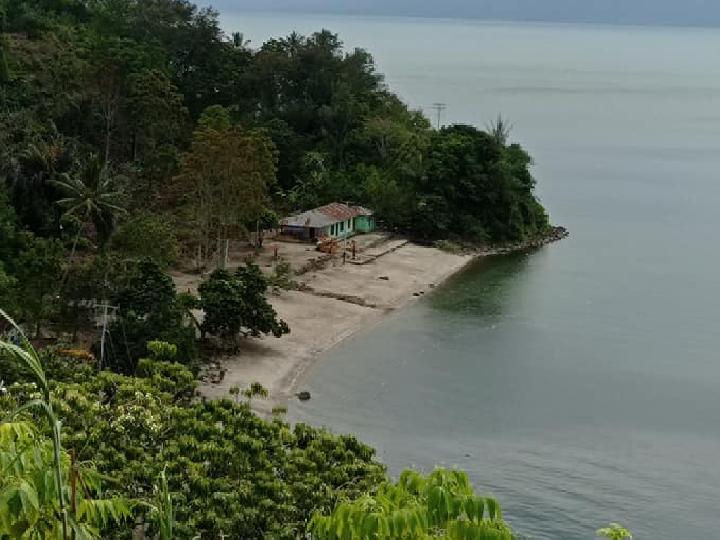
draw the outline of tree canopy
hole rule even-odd
[[[146,357],[140,360],[135,378],[102,371],[48,349],[38,358],[48,382],[53,407],[62,423],[64,449],[74,453],[77,463],[93,462],[96,473],[103,475],[103,498],[118,502],[131,500],[134,519],[148,524],[150,537],[161,529],[154,490],[158,479],[164,474],[172,506],[174,538],[215,537],[222,533],[233,538],[261,538],[296,539],[304,534],[313,511],[330,512],[338,501],[359,496],[384,479],[384,468],[374,460],[374,451],[350,436],[338,436],[301,424],[292,427],[278,417],[266,421],[253,414],[247,402],[236,403],[228,399],[204,402],[193,400],[195,381],[193,375],[175,359],[176,349],[159,342],[149,344]],[[27,470],[0,476],[0,495],[15,499],[26,496],[17,492],[15,479],[31,476],[36,469],[49,470],[45,453],[33,453],[33,448],[46,448],[42,437],[28,434],[21,446],[40,462],[26,461]],[[4,379],[8,394],[0,394],[0,417],[34,399],[38,388],[24,375]],[[129,537],[130,522],[113,523],[109,518],[105,523],[89,522],[94,527],[99,527],[102,537]],[[13,458],[3,453],[17,438],[13,427],[0,424],[0,468]],[[55,504],[52,491],[15,514],[35,519],[47,506]],[[59,513],[50,509],[45,522],[48,527],[59,524]],[[127,515],[128,503],[114,508],[119,518]],[[25,413],[24,421],[39,421],[42,415]],[[6,516],[5,511],[0,519],[0,535]],[[62,462],[67,472],[68,459],[65,453]]]
[[[372,206],[384,224],[420,236],[489,242],[521,239],[542,232],[548,219],[534,195],[530,156],[508,139],[507,121],[492,124],[486,133],[468,126],[453,126],[436,132],[422,113],[409,109],[385,84],[367,50],[345,50],[340,37],[325,29],[305,37],[294,33],[251,48],[239,33],[228,36],[219,28],[218,13],[183,0],[89,2],[29,0],[21,3],[5,1],[2,47],[6,82],[0,95],[0,168],[21,225],[42,236],[71,234],[59,226],[70,192],[89,195],[89,189],[107,188],[111,173],[127,180],[112,183],[102,211],[93,205],[87,212],[102,245],[114,220],[132,219],[135,210],[162,212],[177,227],[194,233],[178,236],[194,254],[200,236],[205,236],[206,251],[216,250],[215,239],[242,235],[245,226],[269,207],[282,213],[339,200]],[[114,194],[121,186],[128,216],[117,215]]]

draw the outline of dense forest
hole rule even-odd
[[[311,529],[315,538],[512,538],[495,501],[476,497],[462,475],[408,476],[398,485],[389,484],[371,449],[351,437],[340,437],[302,425],[290,427],[279,410],[268,420],[251,413],[250,400],[263,397],[263,387],[235,388],[234,398],[207,403],[194,396],[200,344],[209,335],[230,346],[239,336],[282,335],[290,331],[264,297],[271,280],[251,263],[233,271],[218,268],[200,285],[196,295],[179,292],[167,271],[174,266],[208,268],[227,241],[243,239],[255,227],[275,227],[280,215],[338,200],[370,206],[384,227],[426,240],[449,240],[478,245],[538,238],[548,230],[548,217],[535,196],[530,155],[511,142],[502,119],[485,131],[461,124],[434,130],[421,112],[411,110],[387,88],[366,50],[345,51],[339,37],[325,30],[309,36],[289,35],[252,49],[239,32],[228,36],[219,27],[217,13],[182,0],[0,0],[0,308],[0,417],[12,416],[0,425],[0,538],[158,537],[163,538],[301,538]],[[113,306],[107,334],[97,340],[94,317],[101,306]],[[91,345],[103,365],[75,344]],[[398,496],[391,509],[381,510],[391,492]],[[202,323],[192,315],[202,309]]]
[[[164,339],[180,346],[183,358],[195,358],[193,331],[182,331],[183,312],[208,302],[181,297],[163,274],[170,266],[190,262],[206,268],[224,246],[258,227],[272,227],[281,215],[337,200],[370,206],[383,226],[420,238],[483,244],[528,239],[546,233],[549,218],[533,193],[535,182],[529,171],[532,158],[517,144],[509,144],[507,126],[500,118],[487,132],[462,124],[435,130],[420,112],[408,109],[386,86],[365,50],[344,51],[339,37],[326,30],[307,37],[292,34],[251,49],[240,32],[227,37],[219,27],[217,13],[182,0],[29,0],[0,2],[0,304],[39,337],[47,323],[76,335],[87,319],[86,300],[102,298],[118,308],[121,320],[110,330],[130,346],[109,351],[111,366],[130,374],[150,339]],[[288,331],[256,294],[258,309],[247,309],[244,315],[256,318],[239,325],[254,334]],[[247,290],[254,290],[253,277],[249,270],[240,281]]]

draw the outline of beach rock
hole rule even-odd
[[[418,297],[422,294],[420,292],[416,292],[412,294],[414,295],[412,296]]]
[[[389,276],[379,276],[378,279],[381,280],[389,281],[390,280]]]
[[[296,397],[301,401],[307,401],[311,399],[311,393],[307,391],[303,391],[298,393],[297,392]]]

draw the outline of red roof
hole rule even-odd
[[[305,227],[322,228],[342,221],[346,221],[359,216],[371,216],[373,212],[368,209],[360,206],[351,206],[340,203],[332,203],[327,205],[292,216],[286,218],[281,221],[281,226],[296,227]]]
[[[370,215],[373,213],[365,208],[357,206],[351,206],[341,203],[335,202],[315,209],[315,212],[318,212],[338,221],[344,221],[359,216]]]

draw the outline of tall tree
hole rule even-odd
[[[234,343],[241,334],[257,337],[263,334],[271,334],[278,338],[290,331],[288,325],[278,318],[276,311],[266,300],[267,281],[258,267],[249,263],[232,274],[224,270],[216,270],[198,289],[200,296],[199,306],[204,310],[204,316],[201,328],[203,332],[218,336]]]
[[[133,131],[132,137],[133,143],[132,156],[134,160],[149,154],[155,153],[156,149],[164,144],[172,144],[182,132],[188,113],[183,103],[184,99],[182,95],[165,73],[156,69],[146,69],[139,73],[132,74],[129,78],[129,95],[127,99],[127,104],[132,121]]]
[[[228,243],[231,238],[237,238],[244,230],[246,224],[260,218],[266,206],[269,188],[275,183],[276,155],[272,142],[261,132],[241,129],[237,126],[226,126],[227,122],[215,110],[201,119],[199,128],[195,133],[191,149],[184,155],[180,179],[182,184],[187,187],[190,197],[189,203],[193,210],[197,232],[197,261],[199,266],[203,265],[205,256],[211,252],[212,240],[216,242],[219,266],[224,266],[227,256]]]
[[[63,251],[61,243],[56,239],[48,239],[35,236],[31,233],[24,233],[21,237],[21,249],[17,255],[12,261],[13,274],[17,280],[15,304],[20,312],[20,320],[24,323],[33,324],[35,328],[35,336],[40,337],[43,323],[52,318],[58,307],[56,295],[61,281]]]
[[[519,153],[519,146],[506,147],[494,136],[467,125],[454,125],[443,129],[433,135],[429,152],[426,176],[418,186],[417,218],[419,231],[430,237],[458,237],[478,242],[515,241],[544,231],[548,223],[547,216],[533,193],[534,182],[527,168],[531,162],[526,152]]]

